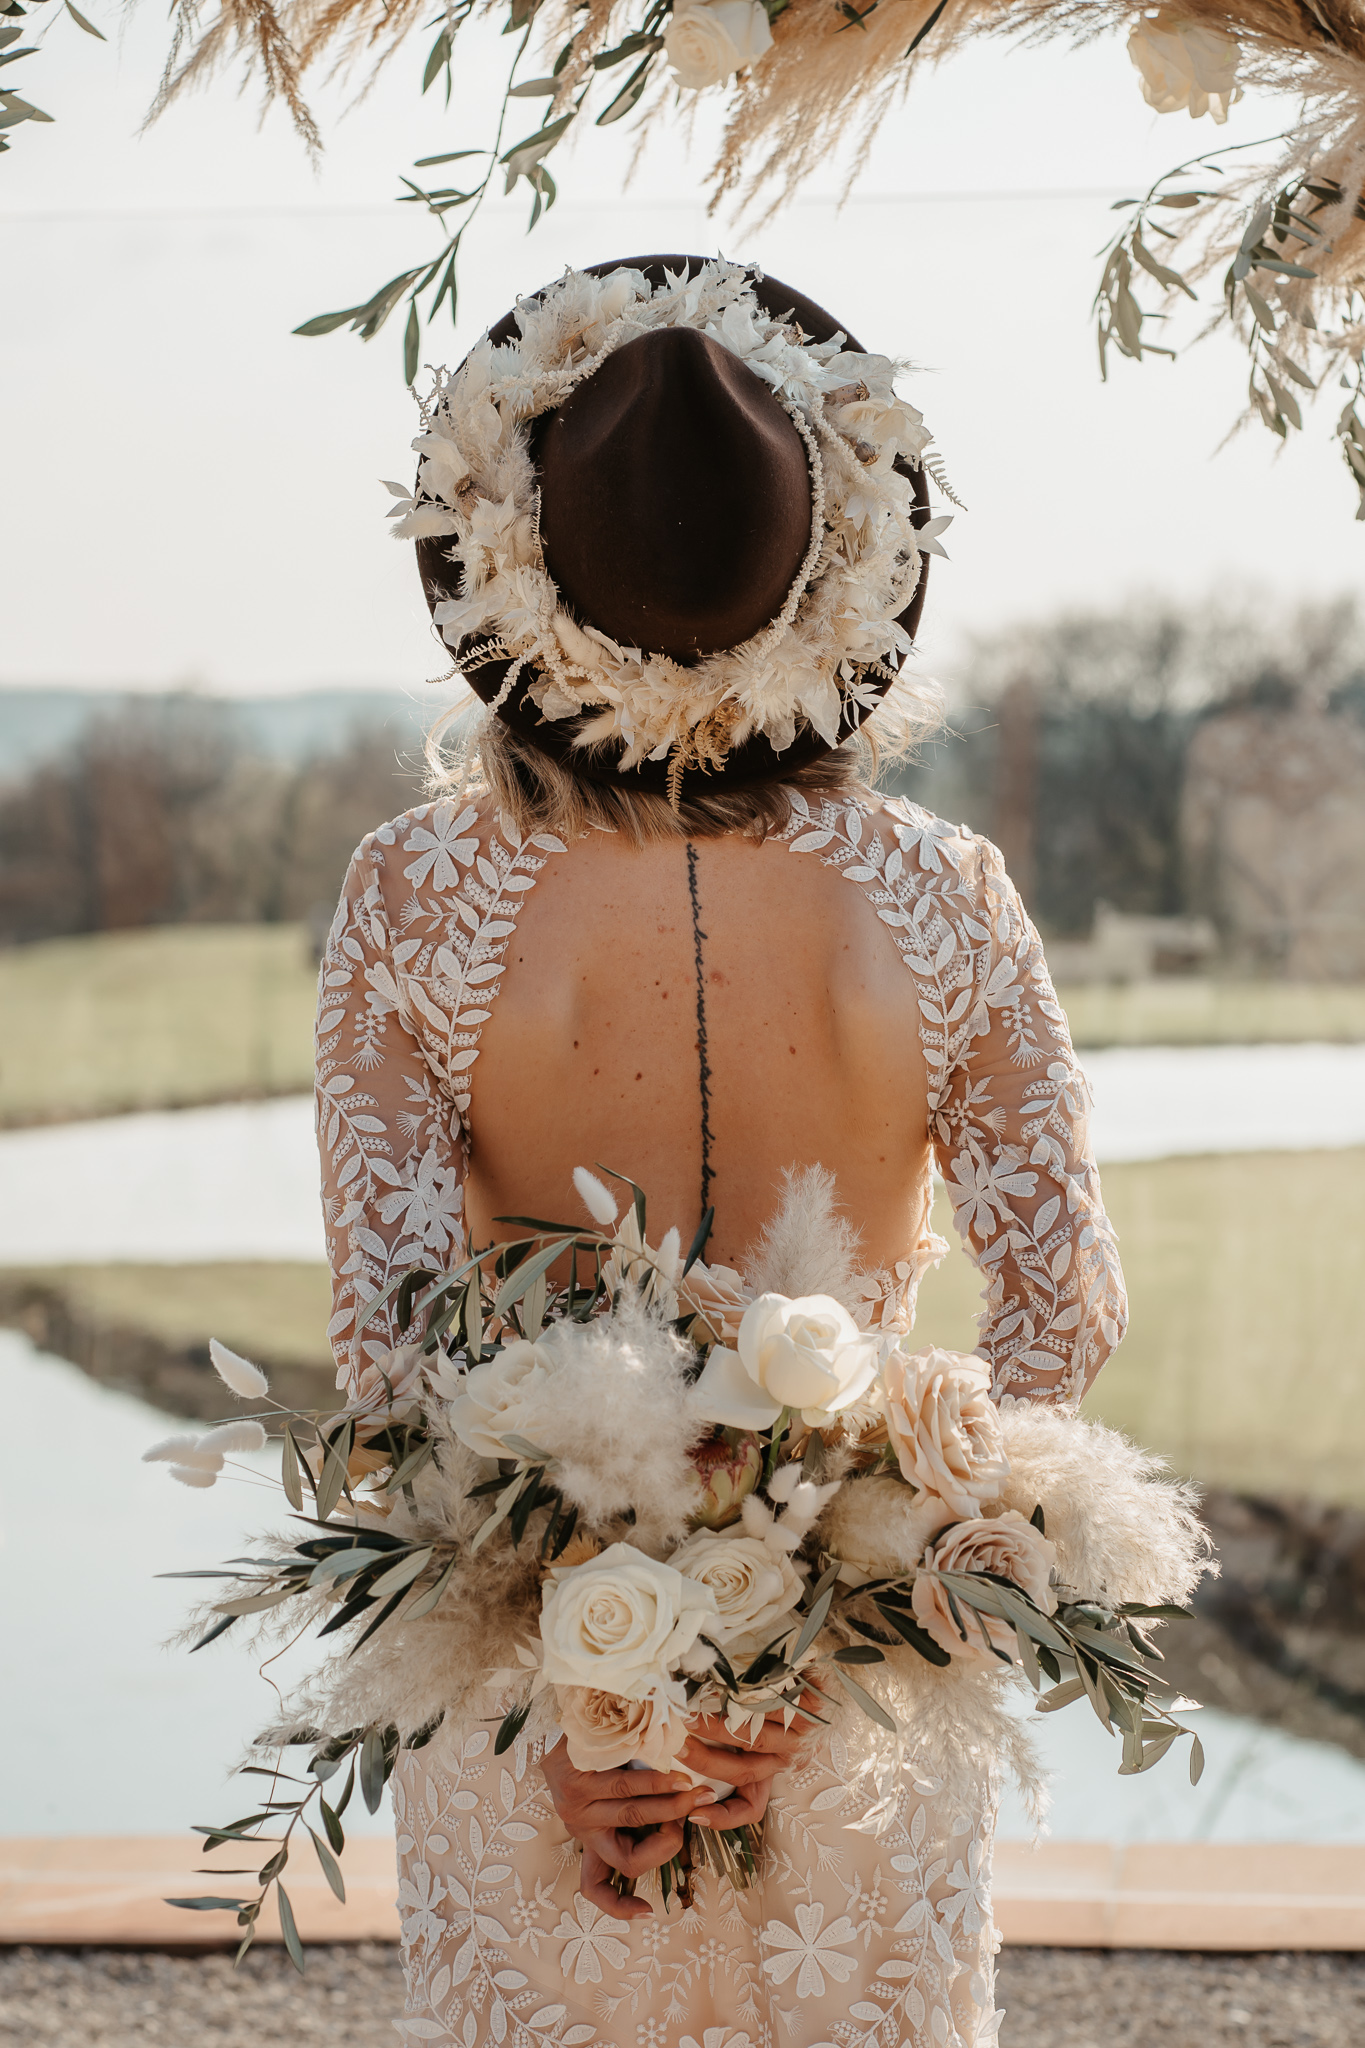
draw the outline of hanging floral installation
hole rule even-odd
[[[727,120],[710,178],[712,204],[739,203],[753,219],[787,199],[838,144],[851,141],[854,177],[878,128],[921,71],[981,36],[1082,46],[1107,33],[1125,36],[1140,92],[1156,111],[1222,123],[1245,90],[1296,95],[1301,106],[1295,127],[1242,150],[1203,154],[1160,181],[1142,198],[1119,202],[1126,222],[1106,253],[1096,304],[1102,369],[1111,347],[1134,360],[1175,351],[1150,335],[1205,279],[1222,281],[1203,333],[1227,324],[1248,350],[1250,418],[1283,439],[1302,427],[1306,400],[1333,381],[1347,394],[1334,426],[1365,517],[1365,198],[1365,0],[1180,0],[1173,6],[1135,7],[1130,0],[450,0],[435,10],[414,0],[224,0],[205,26],[197,0],[176,0],[170,56],[153,114],[187,85],[232,62],[286,103],[309,146],[318,145],[303,80],[321,67],[366,83],[412,35],[429,35],[421,91],[451,87],[458,36],[475,15],[502,21],[510,50],[504,88],[484,136],[417,162],[401,196],[437,222],[441,246],[358,304],[308,320],[296,331],[317,336],[346,326],[368,340],[404,305],[404,377],[416,378],[425,326],[456,309],[460,243],[489,191],[528,187],[532,226],[557,197],[549,159],[566,137],[632,117],[636,128],[686,112],[700,92],[725,96]]]

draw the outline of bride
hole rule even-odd
[[[936,1166],[984,1286],[979,1348],[997,1396],[1074,1405],[1120,1337],[1122,1281],[1085,1132],[1086,1091],[1033,929],[992,845],[871,786],[876,751],[902,748],[932,725],[930,696],[901,678],[941,521],[928,517],[928,433],[875,357],[801,293],[737,266],[678,255],[600,266],[519,303],[424,407],[417,487],[397,505],[438,626],[485,711],[446,761],[436,797],[366,837],[349,873],[324,962],[318,1027],[319,1119],[341,1385],[399,1340],[382,1317],[359,1333],[356,1312],[396,1271],[507,1235],[498,1218],[563,1215],[580,1162],[623,1171],[649,1189],[652,1218],[684,1232],[715,1208],[707,1262],[753,1278],[777,1255],[777,1212],[832,1186],[858,1273],[846,1303],[865,1327],[907,1329],[921,1273],[947,1250],[928,1225]],[[972,1803],[910,1767],[874,1823],[872,1787],[837,1719],[816,1745],[775,1719],[751,1748],[699,1721],[677,1773],[575,1771],[560,1739],[494,1755],[487,1724],[448,1727],[394,1772],[409,2041],[528,2048],[873,2048],[876,2042],[942,2048],[996,2038],[989,1877],[995,1774]],[[667,1914],[642,1879],[678,1852],[686,1816],[713,1828],[767,1818],[759,1883],[740,1893],[702,1872],[690,1907]]]

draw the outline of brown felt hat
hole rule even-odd
[[[530,433],[540,490],[539,535],[546,568],[575,617],[620,643],[686,662],[737,647],[763,630],[783,609],[811,543],[812,493],[807,450],[785,407],[740,358],[693,327],[677,326],[651,330],[613,351],[559,408],[539,416]],[[647,760],[622,775],[613,757],[573,746],[588,716],[545,721],[522,681],[498,713],[522,738],[587,780],[663,793],[669,764]],[[830,751],[826,741],[803,721],[792,744],[779,754],[761,732],[734,748],[707,780],[733,787],[779,779]],[[823,308],[774,278],[752,276],[753,294],[771,318],[790,318],[817,344],[844,332],[846,350],[865,352]],[[415,542],[428,606],[458,594],[459,575],[440,536]],[[701,268],[706,258],[656,254],[587,266],[597,276],[623,268],[642,271],[653,285]],[[454,652],[473,690],[488,703],[498,695],[511,665],[507,659],[464,660],[465,644]],[[925,598],[926,558],[900,623],[913,638]],[[916,526],[930,516],[924,474],[897,461],[914,486]],[[849,698],[839,728],[840,740],[851,734],[867,713]],[[489,331],[495,345],[517,337],[516,314],[510,312]],[[684,785],[702,787],[701,772],[692,770]]]

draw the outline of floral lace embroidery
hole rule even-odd
[[[805,1770],[784,1774],[771,1807],[764,1881],[742,1897],[703,1878],[690,1913],[633,1924],[608,1919],[576,1893],[576,1859],[542,1789],[531,1745],[494,1760],[489,1731],[475,1727],[403,1756],[394,1778],[408,2003],[403,2038],[461,2048],[875,2048],[973,2048],[996,2039],[989,1890],[991,1807],[953,1813],[933,1788],[902,1782],[887,1832],[862,1831],[874,1799],[833,1732]],[[930,1135],[944,1168],[965,1247],[989,1279],[981,1347],[1000,1390],[1074,1399],[1117,1339],[1124,1319],[1120,1273],[1085,1137],[1086,1091],[1033,933],[993,847],[906,804],[827,803],[816,813],[799,798],[787,839],[863,887],[916,979],[930,1086]],[[461,1231],[471,1077],[522,902],[558,842],[444,799],[380,827],[358,849],[328,943],[318,990],[318,1120],[335,1310],[330,1329],[344,1385],[398,1337],[386,1312],[358,1337],[356,1311],[396,1270],[448,1255]],[[939,1242],[926,1237],[893,1272],[866,1280],[866,1319],[901,1325]]]
[[[836,1731],[810,1766],[783,1775],[768,1809],[766,1866],[755,1889],[740,1895],[703,1874],[692,1909],[633,1923],[610,1918],[577,1893],[577,1857],[548,1801],[537,1768],[541,1746],[521,1741],[504,1758],[493,1757],[488,1729],[441,1733],[426,1750],[404,1755],[392,1780],[402,1878],[399,1899],[408,1995],[402,2038],[468,2048],[716,2048],[876,2048],[887,2040],[913,2048],[982,2048],[996,2039],[999,2020],[993,1998],[995,1939],[989,1913],[990,1816],[953,1814],[933,1788],[902,1783],[890,1825],[879,1838],[857,1829],[868,1798]]]
[[[929,1088],[929,1128],[964,1247],[987,1279],[978,1352],[991,1365],[994,1394],[1075,1403],[1116,1345],[1126,1324],[1126,1301],[1114,1235],[1104,1210],[1087,1131],[1090,1096],[1044,961],[1042,947],[993,844],[901,800],[825,802],[817,812],[793,792],[794,816],[785,833],[792,852],[811,852],[861,888],[892,935],[916,983]],[[889,1302],[910,1299],[926,1260],[921,1249],[918,1269],[882,1283]]]
[[[816,813],[798,793],[786,837],[792,851],[814,853],[864,890],[915,977],[930,1091],[930,1131],[965,1248],[987,1279],[979,1350],[992,1366],[995,1393],[1075,1402],[1119,1340],[1127,1318],[1121,1272],[1085,1131],[1089,1098],[1037,939],[993,845],[899,800],[827,802]],[[445,798],[380,827],[357,851],[322,963],[318,1021],[318,1117],[335,1310],[329,1329],[345,1383],[396,1340],[386,1314],[356,1341],[355,1312],[397,1269],[449,1253],[461,1230],[471,1076],[521,904],[549,855],[566,849],[549,833],[522,840],[508,822]],[[927,1236],[891,1274],[867,1276],[864,1320],[906,1327],[919,1279],[942,1245]]]
[[[345,1386],[399,1338],[387,1311],[362,1334],[355,1331],[356,1312],[397,1273],[428,1258],[449,1258],[462,1232],[471,1076],[520,908],[549,854],[566,850],[550,833],[523,840],[506,819],[481,818],[476,806],[444,799],[406,813],[367,837],[355,854],[321,965],[317,1027],[317,1115],[334,1310],[327,1333],[339,1360],[338,1385]],[[383,1100],[364,1080],[387,1067]]]

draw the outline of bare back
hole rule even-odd
[[[703,1109],[716,1222],[708,1258],[738,1267],[779,1205],[784,1169],[820,1165],[833,1173],[841,1212],[861,1237],[858,1314],[903,1328],[912,1317],[917,1276],[943,1247],[927,1231],[931,1164],[942,1170],[960,1239],[985,1279],[980,1346],[998,1391],[1075,1401],[1118,1340],[1124,1316],[1122,1280],[1087,1137],[1088,1097],[1036,936],[993,846],[906,803],[861,791],[811,804],[792,791],[789,823],[760,844],[739,836],[634,848],[623,835],[594,831],[566,845],[548,830],[522,828],[481,801],[443,797],[378,828],[358,848],[321,966],[318,1024],[318,1122],[334,1304],[330,1331],[344,1384],[401,1339],[392,1304],[362,1323],[359,1308],[414,1266],[437,1271],[508,1232],[502,1216],[576,1217],[572,1168],[597,1163],[646,1187],[654,1242],[673,1224],[687,1242],[703,1208]]]
[[[520,916],[496,1006],[485,1030],[472,1103],[467,1212],[477,1242],[500,1235],[492,1219],[501,1214],[565,1215],[574,1165],[598,1163],[636,1178],[649,1191],[654,1231],[676,1223],[686,1243],[702,1210],[702,1024],[705,1030],[709,1195],[717,1212],[708,1256],[736,1266],[778,1204],[784,1168],[820,1164],[834,1172],[842,1206],[861,1231],[867,1263],[890,1268],[923,1233],[929,1190],[926,1087],[913,981],[864,896],[831,870],[791,858],[785,845],[736,837],[638,847],[598,831],[550,861]]]

